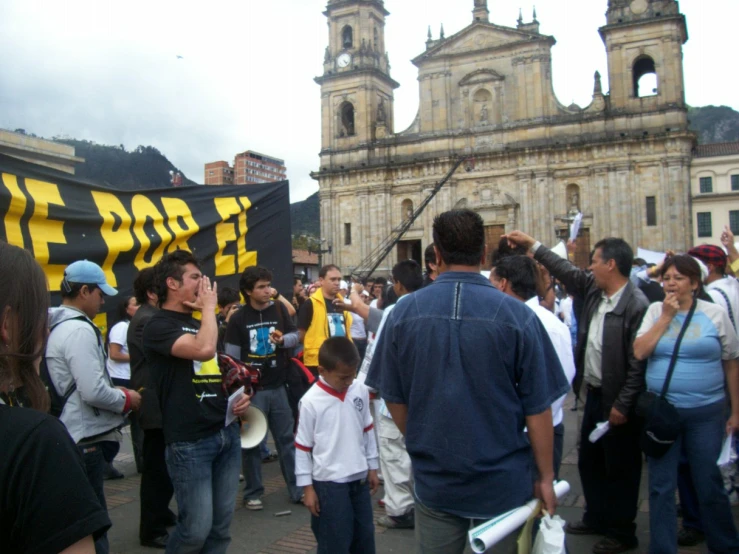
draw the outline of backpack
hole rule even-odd
[[[69,388],[63,394],[59,394],[51,379],[46,360],[45,352],[40,363],[40,376],[49,394],[51,403],[50,405],[49,414],[55,417],[60,418],[67,401],[77,388],[74,379]],[[78,316],[57,323],[49,328],[49,337],[57,326],[68,321],[77,320],[87,321],[95,330],[98,341],[98,346],[102,348],[102,336],[98,327],[85,316]]]

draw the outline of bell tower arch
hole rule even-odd
[[[684,15],[679,12],[678,2],[674,0],[609,0],[606,16],[607,24],[599,30],[607,51],[610,91],[610,106],[613,110],[630,112],[653,111],[658,108],[675,107],[685,108],[682,45],[688,40],[687,25]]]

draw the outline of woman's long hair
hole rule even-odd
[[[9,390],[23,386],[23,394],[33,408],[46,412],[49,408],[50,400],[46,389],[36,370],[35,362],[44,353],[48,326],[49,297],[47,279],[42,269],[29,252],[23,249],[0,241],[0,328],[7,325],[10,330],[10,342],[0,341],[0,387]]]

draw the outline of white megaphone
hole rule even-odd
[[[263,412],[258,408],[254,406],[250,406],[242,419],[240,433],[241,449],[250,449],[259,445],[267,434],[268,428],[267,420]]]

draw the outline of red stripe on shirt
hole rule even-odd
[[[302,445],[297,442],[295,442],[295,447],[302,451],[310,453],[311,451],[312,453],[312,448],[307,447]]]
[[[374,425],[375,424],[370,424],[368,427],[364,428],[363,432],[365,432],[365,433],[373,429]]]
[[[335,397],[344,402],[348,389],[341,393],[340,393],[334,389],[327,385],[323,381],[319,380],[316,383],[319,388],[320,388],[329,394]]]

